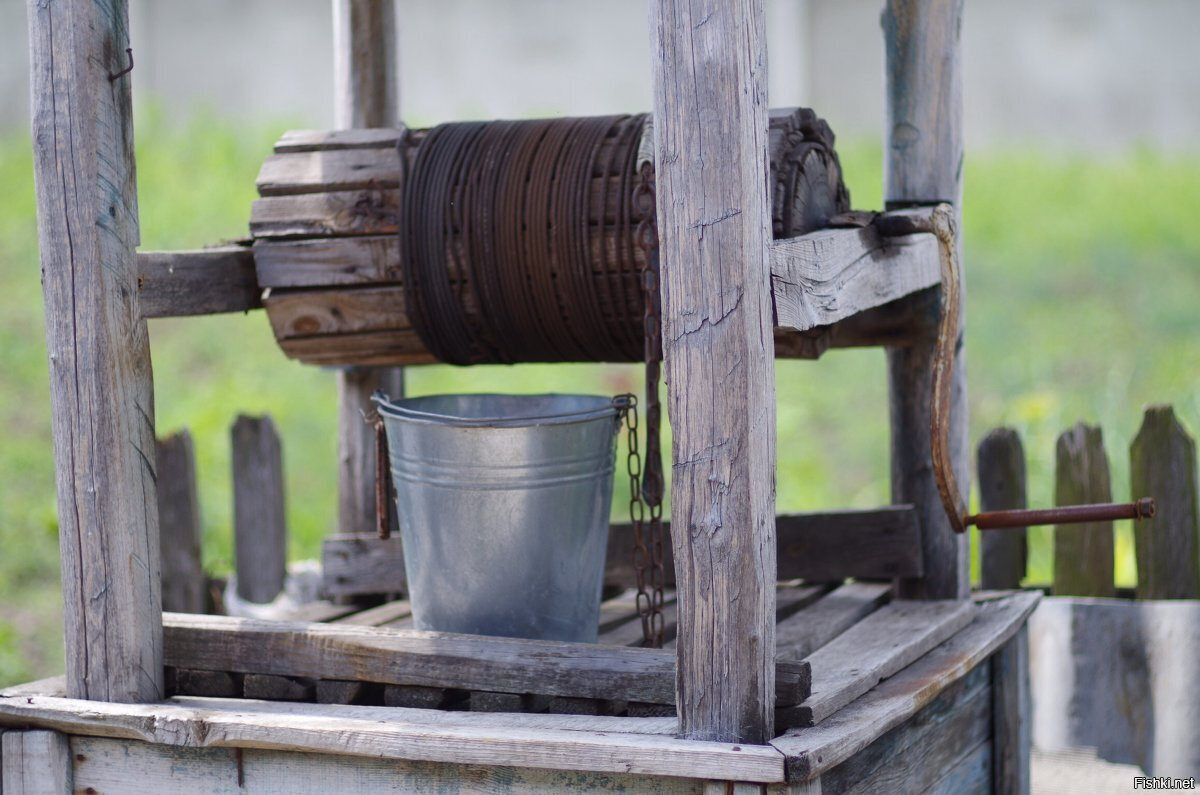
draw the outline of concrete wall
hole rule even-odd
[[[1056,145],[1101,148],[1146,143],[1178,149],[1196,147],[1200,132],[1200,54],[1193,40],[1200,29],[1200,3],[1195,0],[969,0],[964,25],[968,144],[973,147],[1036,140]],[[397,0],[401,29],[402,107],[409,122],[425,123],[456,119],[642,110],[651,104],[644,0]],[[233,117],[280,117],[297,126],[328,127],[331,117],[329,0],[130,0],[132,41],[136,56],[135,97],[155,97],[174,115],[202,105]],[[882,47],[878,20],[881,0],[767,0],[772,104],[812,103],[842,136],[880,136],[882,109]],[[28,105],[25,0],[0,0],[0,129],[25,125]]]

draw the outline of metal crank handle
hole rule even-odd
[[[979,513],[967,517],[966,524],[975,526],[980,530],[1004,529],[1043,525],[1080,523],[1130,519],[1137,520],[1154,517],[1155,513],[1155,502],[1153,498],[1145,497],[1129,503],[1112,503],[1066,506],[1044,509],[1005,510]]]

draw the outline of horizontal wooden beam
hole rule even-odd
[[[675,702],[675,654],[666,650],[607,646],[299,622],[278,622],[170,613],[164,615],[165,665],[196,669],[438,687],[671,704]],[[777,666],[776,700],[779,705],[796,705],[808,696],[812,673],[806,661],[780,661]]]
[[[398,708],[258,702],[239,699],[174,699],[151,705],[116,704],[43,696],[0,698],[0,726],[50,728],[71,735],[134,740],[157,747],[275,749],[293,754],[322,754],[474,765],[700,778],[732,777],[740,781],[783,782],[783,754],[769,747],[682,740],[660,734],[662,719],[644,718],[648,733],[630,733],[630,719],[589,717],[585,728],[577,716],[517,715],[487,715]]]
[[[142,315],[147,318],[190,316],[246,311],[262,307],[253,251],[245,246],[223,246],[198,250],[143,252],[137,255],[139,301]]]
[[[802,331],[831,324],[940,283],[940,271],[937,240],[930,234],[919,234],[889,238],[881,237],[872,226],[858,229],[826,229],[795,238],[774,241],[770,247],[772,277],[777,326]]]
[[[891,506],[874,510],[785,515],[777,517],[778,580],[802,579],[817,582],[833,582],[848,578],[885,579],[921,576],[922,566],[919,548],[919,526],[910,506]],[[324,585],[328,596],[347,596],[402,591],[404,587],[403,557],[399,538],[384,540],[369,536],[334,535],[326,539],[323,546]],[[625,523],[610,527],[605,577],[607,584],[627,588],[636,586],[636,573],[632,566],[633,527]],[[674,564],[669,544],[664,543],[666,585],[675,585]],[[670,525],[665,528],[669,538]]]

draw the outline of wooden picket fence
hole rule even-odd
[[[1134,524],[1138,599],[1200,599],[1200,520],[1198,516],[1197,458],[1195,442],[1168,404],[1147,408],[1139,431],[1129,448],[1132,497],[1153,496],[1156,501],[1156,517]],[[1054,527],[1052,593],[1057,596],[1111,597],[1115,595],[1113,522]],[[1109,464],[1100,427],[1078,423],[1057,437],[1054,498],[1057,505],[1112,501],[1113,496]],[[992,430],[979,444],[977,454],[981,509],[987,511],[1026,507],[1026,473],[1024,449],[1018,434],[1007,427]],[[1028,548],[1025,529],[988,532],[981,533],[981,584],[984,589],[1018,588],[1025,576]]]

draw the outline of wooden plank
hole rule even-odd
[[[891,506],[879,509],[777,516],[777,568],[779,580],[805,579],[820,582],[839,581],[846,578],[883,579],[901,576],[918,576],[922,570],[917,519],[911,506]],[[333,596],[396,592],[404,589],[403,557],[398,536],[386,541],[360,535],[331,535],[323,541],[322,559],[326,591]],[[605,583],[617,587],[636,587],[636,573],[632,564],[633,528],[628,523],[610,526],[606,556]],[[675,586],[675,569],[673,552],[668,545],[664,551],[665,585]],[[670,537],[670,523],[665,523],[664,532]]]
[[[197,250],[142,252],[137,255],[139,303],[142,316],[148,318],[191,316],[247,311],[261,307],[261,289],[257,281],[253,250],[245,246],[223,246]]]
[[[952,770],[963,757],[989,738],[992,724],[991,695],[987,665],[982,665],[947,689],[908,721],[886,733],[858,754],[822,776],[822,795],[838,795],[850,792],[923,792]],[[1015,789],[996,789],[996,793],[1017,793]]]
[[[992,792],[991,785],[991,773],[993,766],[993,750],[991,744],[985,741],[981,743],[962,757],[955,766],[938,782],[927,790],[928,795],[987,795]]]
[[[871,583],[852,583],[841,586],[797,614],[778,622],[776,630],[776,651],[778,657],[789,659],[803,659],[824,646],[874,611],[885,602],[891,591],[890,585]]]
[[[516,718],[556,718],[566,721],[626,721],[630,719],[577,716],[546,716],[468,715],[469,724],[455,723],[454,713],[411,711],[406,719],[340,717],[371,708],[324,705],[296,705],[302,712],[254,711],[257,702],[239,701],[227,709],[185,707],[171,703],[151,705],[97,703],[68,699],[34,698],[32,703],[0,698],[0,725],[14,722],[55,728],[74,735],[101,736],[177,747],[285,750],[291,756],[312,753],[463,764],[702,778],[730,776],[742,781],[783,782],[783,756],[771,747],[680,740],[669,736],[585,730],[524,728]],[[450,721],[432,720],[436,716],[452,716]],[[387,708],[372,708],[381,712],[399,713]]]
[[[887,75],[886,92],[885,201],[888,209],[947,202],[960,205],[963,146],[962,127],[961,22],[963,0],[887,0],[883,16]],[[923,531],[921,545],[925,570],[920,578],[901,578],[897,585],[900,597],[929,599],[966,598],[970,589],[967,536],[954,534],[941,502],[931,466],[930,409],[932,405],[933,337],[913,345],[888,349],[888,366],[891,431],[892,502],[915,504]],[[960,325],[953,369],[953,391],[949,430],[951,462],[960,488],[969,489],[969,450],[963,329]]]
[[[282,590],[286,573],[286,527],[281,442],[270,416],[252,417],[240,414],[231,428],[232,462],[234,494],[234,533],[238,598],[263,605],[272,602]]]
[[[289,677],[249,673],[243,679],[243,693],[246,698],[279,701],[311,702],[315,699],[316,691],[315,682],[310,679],[299,677]]]
[[[324,150],[374,148],[397,148],[404,131],[396,126],[394,117],[385,127],[362,129],[317,130],[291,130],[284,133],[274,147],[275,153],[280,154]]]
[[[1023,446],[1017,432],[1010,428],[995,428],[978,445],[977,465],[980,494],[980,507],[982,511],[991,511],[1026,508],[1026,470]],[[982,589],[1017,589],[1026,573],[1027,551],[1026,528],[980,533]]]
[[[277,154],[268,157],[261,168],[256,183],[260,197],[336,191],[397,189],[402,168],[399,151],[393,149],[372,149],[346,149]]]
[[[1200,597],[1200,513],[1198,509],[1197,456],[1195,443],[1169,405],[1158,405],[1147,409],[1140,429],[1130,448],[1130,468],[1133,497],[1153,496],[1157,504],[1154,518],[1136,522],[1134,526],[1138,574],[1137,595],[1139,599],[1194,599]]]
[[[353,333],[392,330],[398,328],[411,328],[404,307],[404,290],[397,286],[378,287],[294,292],[270,292],[264,300],[273,330],[278,339],[314,336],[335,333]],[[362,422],[361,414],[357,419]]]
[[[668,704],[675,701],[675,655],[662,650],[539,641],[343,625],[264,621],[167,613],[164,622],[168,664],[207,669],[318,678],[351,679],[383,683],[609,699],[625,699]],[[777,663],[775,697],[781,705],[799,704],[809,692],[810,668],[807,663],[789,661]]]
[[[437,363],[435,358],[427,351],[417,334],[410,330],[403,331],[387,330],[330,336],[310,337],[276,340],[284,354],[308,364],[327,366],[340,365],[352,362],[357,366],[404,365]]]
[[[158,441],[156,447],[157,485],[157,502],[160,519],[161,543],[162,608],[172,612],[205,613],[208,601],[207,584],[201,558],[201,530],[192,438],[186,429]]]
[[[129,41],[126,3],[121,0],[99,0],[87,3],[29,3],[32,133],[53,426],[69,693],[97,700],[158,701],[162,694],[161,619],[158,516],[155,499],[153,387],[148,338],[138,296],[135,248],[139,241],[130,78],[109,78],[127,65]]]
[[[1114,596],[1114,546],[1113,525],[1111,521],[1056,526],[1054,532],[1054,571],[1053,591],[1055,595]],[[1069,505],[1112,501],[1112,495],[1108,462],[1101,429],[1081,422],[1059,436],[1056,446],[1055,505]]]
[[[304,287],[327,287],[341,285],[362,285],[382,283],[399,283],[402,277],[399,240],[395,235],[371,236],[288,241],[259,240],[254,245],[254,258],[259,284],[265,288]]]
[[[627,793],[639,795],[694,795],[700,792],[701,781],[616,773],[600,775],[583,772],[553,771],[522,768],[379,760],[323,754],[293,754],[282,751],[180,748],[101,738],[74,738],[71,745],[79,758],[75,769],[77,791],[103,792],[107,795],[142,795],[147,792],[286,792],[295,795],[326,795],[336,793],[518,792],[551,795],[568,792],[605,793]]]
[[[941,284],[937,240],[931,235],[924,234],[882,239],[872,226],[860,229],[827,229],[790,239],[773,241],[770,248],[771,272],[777,325],[802,331],[836,322],[926,288]]]
[[[891,729],[905,722],[936,697],[987,659],[1021,628],[1041,598],[1038,592],[1025,592],[979,602],[976,618],[970,625],[905,669],[878,685],[865,695],[816,726],[790,730],[770,743],[786,755],[789,781],[806,781],[819,776],[850,758]]]
[[[1028,627],[1022,627],[993,657],[991,662],[993,762],[992,779],[992,791],[999,793],[1029,793],[1030,787],[1031,724],[1034,718],[1029,676],[1028,641]]]
[[[870,615],[809,656],[813,672],[812,694],[795,710],[794,725],[813,725],[819,723],[887,678],[902,670],[969,624],[976,612],[974,603],[964,600],[946,600],[933,602],[893,602]]]
[[[353,613],[337,620],[340,623],[363,626],[381,626],[393,621],[411,616],[411,605],[408,600],[395,600],[375,607]]]
[[[244,692],[243,683],[244,679],[243,675],[222,671],[212,671],[196,670],[181,667],[171,669],[174,675],[174,695],[187,696],[241,698]]]
[[[317,237],[343,234],[360,235],[397,234],[400,196],[399,190],[361,190],[260,198],[253,203],[249,230],[256,238]]]
[[[394,0],[334,0],[333,11],[335,126],[339,128],[366,128],[391,127],[397,125],[398,81],[396,46],[396,16]]]
[[[67,736],[54,731],[10,731],[0,734],[0,791],[6,795],[70,795],[73,790],[72,766]]]

